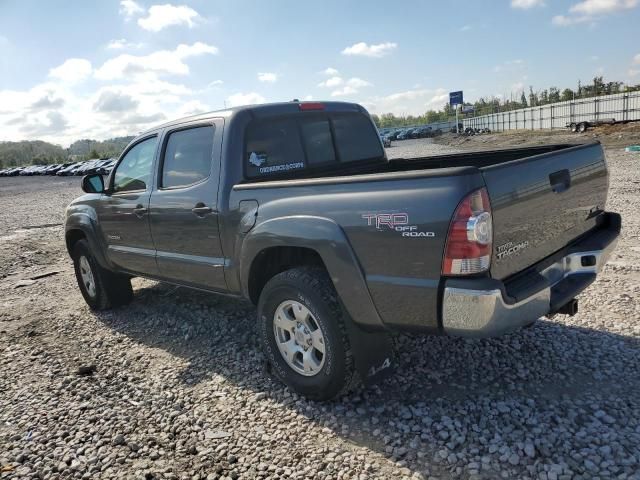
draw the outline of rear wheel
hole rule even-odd
[[[576,123],[572,122],[570,125],[570,128],[571,132],[576,133],[577,131],[577,127]]]
[[[587,124],[583,122],[579,124],[578,124],[577,128],[579,133],[583,133],[587,131]]]
[[[133,294],[129,277],[106,270],[99,265],[91,252],[87,240],[81,239],[74,246],[72,255],[77,282],[84,299],[92,310],[104,310],[131,302]]]
[[[347,392],[358,382],[345,325],[345,315],[329,277],[325,271],[319,268],[300,267],[285,271],[273,277],[265,286],[261,294],[258,307],[258,330],[263,349],[274,374],[291,389],[312,400],[327,400]]]

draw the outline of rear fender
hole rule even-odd
[[[377,330],[385,327],[375,307],[366,284],[362,270],[350,244],[341,227],[333,221],[325,218],[312,216],[287,216],[264,221],[252,229],[243,241],[240,259],[240,277],[243,293],[248,298],[249,275],[252,262],[262,250],[273,247],[299,247],[312,249],[320,255],[343,305],[355,323],[366,329]]]

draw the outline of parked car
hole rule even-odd
[[[106,163],[96,169],[96,173],[103,175],[109,175],[113,169],[117,161],[117,159],[109,159]]]
[[[410,136],[412,131],[414,131],[411,129],[406,129],[404,130],[398,134],[397,139],[398,140],[405,140],[411,138]]]
[[[384,147],[387,148],[391,147],[391,140],[388,136],[380,135],[380,138],[382,142]]]
[[[67,167],[72,164],[70,163],[62,163],[64,164],[59,164],[51,166],[46,172],[47,175],[56,175],[58,171],[62,170],[62,169]]]
[[[132,299],[131,276],[141,276],[201,290],[246,298],[257,305],[258,336],[273,373],[295,392],[317,400],[330,399],[349,389],[357,375],[367,384],[390,374],[395,364],[388,331],[432,332],[471,337],[495,336],[530,324],[544,315],[577,313],[577,296],[593,282],[615,246],[620,230],[621,216],[605,211],[609,177],[601,144],[553,145],[392,160],[387,159],[374,125],[363,106],[339,102],[290,102],[241,107],[176,121],[145,132],[128,145],[107,181],[99,174],[84,176],[81,185],[86,194],[73,201],[66,210],[65,236],[80,291],[90,308],[100,310],[128,303]],[[312,137],[321,127],[326,135]]]
[[[32,165],[23,169],[19,174],[21,176],[32,176],[36,174],[42,167],[41,165]]]
[[[90,173],[92,168],[101,160],[97,159],[91,159],[84,162],[80,165],[73,171],[73,175],[82,175]]]
[[[14,167],[10,169],[4,174],[7,176],[16,176],[26,167]]]
[[[398,137],[402,130],[398,129],[392,131],[388,134],[388,138],[393,141],[398,139]]]
[[[76,162],[71,164],[66,167],[59,170],[56,174],[56,175],[61,176],[67,176],[75,174],[73,172],[83,164],[83,162]]]

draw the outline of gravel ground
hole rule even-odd
[[[91,313],[78,291],[62,238],[62,207],[80,193],[77,178],[0,178],[0,441],[0,477],[5,478],[165,478],[169,479],[264,478],[532,478],[539,479],[640,478],[640,308],[638,300],[640,288],[640,155],[625,153],[618,147],[606,150],[612,174],[608,209],[623,213],[624,231],[616,252],[595,284],[582,295],[579,315],[540,320],[531,328],[496,339],[468,340],[443,337],[400,337],[398,374],[378,387],[356,392],[335,402],[320,404],[302,400],[266,375],[254,330],[254,308],[246,303],[135,279],[135,300],[129,306],[105,313]],[[425,142],[407,140],[388,150],[395,156],[448,150]],[[457,148],[464,148],[482,140],[472,140]]]

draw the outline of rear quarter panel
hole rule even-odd
[[[378,313],[387,327],[399,326],[405,329],[438,329],[438,294],[443,250],[450,219],[456,206],[465,194],[483,185],[482,177],[476,169],[458,168],[424,172],[409,172],[401,174],[363,176],[360,182],[353,176],[344,181],[340,179],[319,179],[308,181],[278,182],[240,186],[230,190],[229,211],[225,221],[227,229],[238,231],[239,215],[234,214],[242,200],[255,200],[259,204],[256,226],[271,219],[298,215],[326,218],[339,225],[353,250],[356,262],[353,267],[361,270]],[[242,244],[228,242],[224,253],[236,262],[240,251],[227,255],[228,248],[237,250]],[[304,228],[301,223],[300,237],[305,237]],[[360,319],[354,318],[356,322],[367,323]]]

